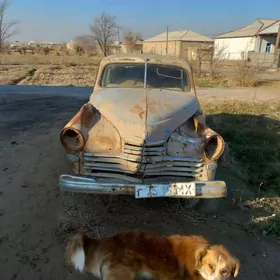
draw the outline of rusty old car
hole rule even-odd
[[[217,168],[218,160],[224,152],[224,141],[222,136],[207,126],[205,114],[201,108],[196,93],[192,68],[186,60],[167,56],[144,54],[117,54],[104,57],[99,66],[93,91],[88,102],[83,105],[78,113],[65,125],[60,134],[60,141],[64,148],[72,171],[67,174],[61,174],[59,181],[59,188],[64,191],[117,195],[132,195],[138,198],[172,197],[186,200],[206,198],[222,198],[227,196],[226,182],[215,179],[215,172]]]

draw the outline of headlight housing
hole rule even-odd
[[[81,132],[78,130],[72,127],[68,127],[70,128],[64,128],[61,133],[60,136],[60,140],[65,149],[72,152],[78,152],[82,150],[85,144],[85,140]]]
[[[225,143],[223,137],[218,134],[208,128],[208,129],[205,130],[209,133],[209,129],[210,131],[210,135],[205,135],[204,154],[207,159],[211,161],[217,161],[222,155],[224,151]]]

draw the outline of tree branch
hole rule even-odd
[[[5,23],[4,20],[4,18],[8,8],[9,8],[12,3],[10,0],[2,0],[0,3],[0,50],[1,50],[5,41],[9,38],[19,33],[16,27],[18,25],[18,21],[13,20],[9,22]]]

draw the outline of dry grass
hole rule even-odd
[[[23,81],[23,84],[27,84],[30,85],[34,84],[39,85],[48,85],[57,86],[62,85],[67,86],[65,85],[84,86],[93,86],[96,77],[97,67],[88,65],[82,66],[71,66],[67,67],[67,66],[62,65],[60,66],[44,66],[38,69],[33,76]]]
[[[28,65],[19,66],[15,65],[9,66],[1,66],[0,64],[0,84],[13,84],[17,83],[26,77],[27,73],[32,70],[32,66]]]
[[[48,54],[49,55],[27,53],[23,55],[13,52],[12,54],[0,54],[0,84],[15,84],[19,83],[24,84],[55,85],[73,85],[80,86],[93,84],[96,70],[102,58],[97,56],[93,56],[89,57],[85,55],[69,54],[62,52]],[[204,76],[196,76],[196,83],[198,87],[244,87],[267,86],[280,87],[280,76],[275,77],[274,81],[262,77],[262,73],[256,73],[255,70],[240,63],[231,66],[232,72],[230,76],[223,72],[220,76],[213,78],[209,77],[209,66],[203,68]],[[36,68],[35,78],[30,79],[29,71]]]
[[[5,65],[31,65],[34,67],[40,65],[67,65],[71,66],[82,65],[99,65],[101,58],[96,56],[90,57],[86,56],[72,55],[57,55],[51,54],[47,55],[35,54],[27,54],[23,55],[15,53],[10,54],[1,54],[0,59],[0,64]]]
[[[243,196],[244,190],[239,190],[240,198],[237,204],[251,211],[252,220],[251,223],[260,226],[264,234],[273,233],[280,235],[280,208],[279,204],[280,186],[280,101],[268,102],[228,101],[211,102],[202,100],[201,103],[208,116],[208,124],[223,136],[228,145],[232,160],[228,167],[232,171],[233,171],[245,182],[245,186],[249,186],[252,196],[249,201]],[[256,205],[264,211],[260,212]]]
[[[92,86],[94,83],[97,69],[100,61],[100,57],[90,57],[74,55],[70,55],[64,56],[28,54],[24,55],[16,54],[6,54],[1,56],[0,61],[0,84],[25,84],[30,85],[34,84],[39,85],[63,85],[86,86]]]
[[[225,78],[221,77],[217,78],[203,77],[195,77],[196,86],[199,87],[207,88],[218,87],[228,87],[228,80]]]
[[[229,77],[223,76],[216,78],[212,78],[204,76],[195,78],[196,84],[197,87],[206,88],[211,88],[215,87],[222,88],[227,88],[248,87],[280,87],[280,74],[279,76],[279,80],[267,80],[260,76],[254,76],[254,78],[246,76],[243,80],[242,75],[239,76],[233,75]]]

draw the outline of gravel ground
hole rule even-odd
[[[66,88],[50,88],[30,87],[0,87],[0,126],[2,131],[0,141],[0,261],[1,279],[93,279],[85,275],[81,275],[66,267],[64,263],[65,238],[81,229],[88,231],[95,236],[104,236],[130,229],[139,228],[165,234],[177,233],[194,234],[203,234],[214,241],[226,245],[232,253],[240,259],[243,265],[243,270],[238,279],[251,280],[279,279],[280,275],[279,256],[279,243],[273,238],[259,238],[247,232],[230,222],[218,220],[215,216],[207,217],[195,212],[181,209],[176,200],[159,199],[153,200],[136,200],[132,197],[116,197],[109,210],[107,206],[108,198],[94,195],[75,195],[59,192],[57,182],[59,175],[69,171],[59,140],[59,132],[64,125],[78,110],[83,103],[87,101],[91,88],[81,89],[72,87]],[[215,97],[214,90],[209,91],[205,90],[200,91],[202,98]],[[234,215],[237,220],[242,218],[243,213],[239,209]],[[225,217],[231,213],[225,213]]]

